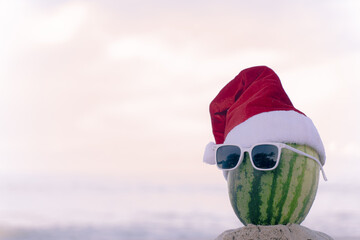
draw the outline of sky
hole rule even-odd
[[[212,167],[201,163],[205,144],[213,140],[208,109],[209,104],[219,91],[243,69],[258,65],[267,65],[278,74],[287,93],[295,106],[313,120],[323,140],[327,155],[325,170],[330,181],[359,182],[360,146],[359,80],[357,72],[360,56],[360,4],[357,0],[329,1],[163,1],[112,1],[41,1],[0,1],[0,169],[0,173],[13,175],[30,174],[108,176],[127,179],[136,178],[164,181],[222,181],[222,174]]]

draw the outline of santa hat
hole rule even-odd
[[[210,104],[210,111],[213,133],[215,138],[216,144],[235,144],[240,146],[249,147],[256,143],[267,142],[297,143],[310,146],[319,153],[321,165],[325,164],[325,152],[324,147],[318,132],[311,119],[293,106],[282,86],[279,78],[274,71],[267,67],[263,66],[259,66],[246,69],[242,71],[230,82],[224,87]],[[209,164],[215,164],[215,153],[212,147],[215,143],[209,143],[206,148],[203,161]]]

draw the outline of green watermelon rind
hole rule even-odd
[[[229,172],[227,181],[228,183],[228,190],[231,204],[235,213],[241,222],[245,225],[249,224],[262,225],[272,225],[293,223],[300,224],[305,218],[310,210],[316,195],[319,179],[319,166],[314,160],[298,154],[290,150],[282,149],[282,153],[278,167],[274,170],[270,171],[260,171],[253,168],[247,154],[245,154],[243,161],[238,168]],[[320,157],[317,152],[309,146],[293,144],[288,144],[302,151],[318,158]]]

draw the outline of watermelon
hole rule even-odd
[[[312,205],[316,195],[319,179],[319,165],[313,160],[287,149],[282,149],[279,165],[276,169],[269,171],[261,171],[254,169],[246,152],[243,161],[238,168],[229,171],[227,182],[228,182],[228,190],[231,204],[236,215],[244,225],[250,224],[261,225],[272,225],[293,223],[300,224],[306,217]],[[318,153],[309,146],[293,144],[287,144],[294,147],[319,159]]]

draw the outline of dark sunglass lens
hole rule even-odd
[[[276,164],[276,163],[278,156],[278,150],[277,146],[264,144],[265,145],[259,145],[253,148],[251,154],[254,165],[258,168],[264,169],[268,169],[273,168]]]
[[[222,146],[218,148],[216,154],[216,158],[217,166],[222,169],[227,170],[225,169],[230,169],[234,168],[237,164],[239,160],[240,156],[240,148],[236,146]]]

